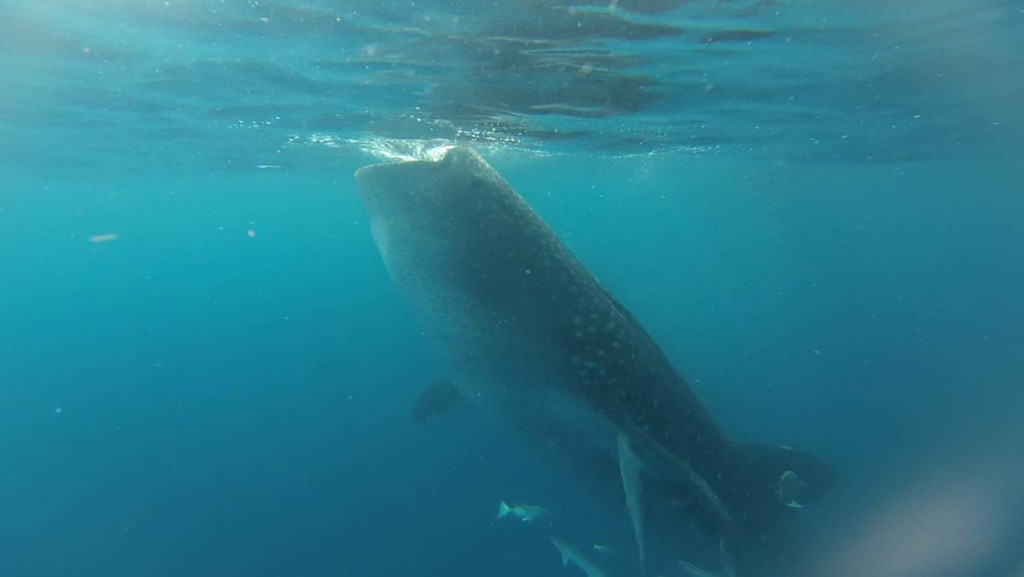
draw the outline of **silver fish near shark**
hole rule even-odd
[[[792,503],[811,504],[836,481],[828,467],[816,458],[786,447],[742,445],[727,436],[639,322],[586,268],[514,189],[474,151],[456,146],[438,160],[373,165],[359,170],[356,176],[369,216],[374,238],[393,280],[446,352],[460,396],[529,435],[541,437],[553,430],[611,454],[619,447],[620,475],[640,554],[644,558],[644,511],[654,509],[641,501],[666,492],[641,490],[641,474],[693,505],[690,515],[707,535],[723,545],[726,558],[721,565],[735,566],[738,575],[769,574],[791,562],[794,549],[790,526],[797,510]]]
[[[610,577],[603,567],[581,551],[574,545],[554,536],[549,535],[549,539],[561,556],[563,566],[574,565],[585,573],[587,577]]]
[[[548,515],[548,510],[541,506],[516,504],[510,505],[504,501],[500,501],[497,516],[498,520],[510,517],[517,519],[522,522],[529,523]]]

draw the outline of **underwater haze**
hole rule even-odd
[[[417,423],[411,414],[425,388],[450,373],[444,355],[385,269],[353,174],[367,164],[425,158],[456,144],[470,147],[487,159],[651,334],[724,431],[739,441],[797,447],[827,462],[839,480],[826,496],[798,511],[796,534],[806,558],[793,577],[1024,577],[1024,49],[1024,4],[1016,1],[604,0],[404,0],[0,0],[0,511],[0,577],[187,577],[582,576],[587,569],[562,559],[548,535],[572,544],[608,576],[693,576],[679,559],[641,569],[623,492],[603,492],[471,403]],[[497,518],[502,501],[545,509],[538,519]]]

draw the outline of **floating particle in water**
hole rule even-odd
[[[117,240],[120,237],[116,234],[112,233],[103,234],[93,235],[89,237],[89,241],[96,244],[109,242]]]

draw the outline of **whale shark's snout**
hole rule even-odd
[[[394,211],[415,210],[438,203],[438,192],[445,189],[433,185],[427,186],[426,183],[433,183],[438,180],[438,176],[446,172],[446,166],[440,162],[421,160],[370,165],[360,169],[355,173],[361,195],[372,216]]]
[[[457,147],[449,149],[439,160],[415,160],[371,165],[357,170],[356,177],[363,198],[372,214],[414,211],[429,217],[436,216],[437,211],[456,210],[461,206],[477,206],[489,197],[492,203],[497,197],[503,196],[485,185],[497,176],[488,164],[471,149]]]

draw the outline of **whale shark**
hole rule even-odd
[[[451,147],[440,158],[370,165],[357,171],[356,180],[369,216],[371,232],[392,280],[445,355],[459,396],[518,430],[542,439],[556,430],[558,437],[612,455],[619,449],[620,472],[638,547],[644,548],[643,510],[661,508],[661,503],[642,503],[642,499],[665,499],[666,491],[693,505],[688,513],[705,534],[718,542],[725,558],[721,563],[741,575],[770,575],[793,563],[793,522],[798,510],[823,496],[837,478],[822,460],[785,446],[740,444],[725,433],[644,327],[572,252],[514,188],[476,152],[466,147]],[[649,476],[662,490],[641,492],[639,475]]]

